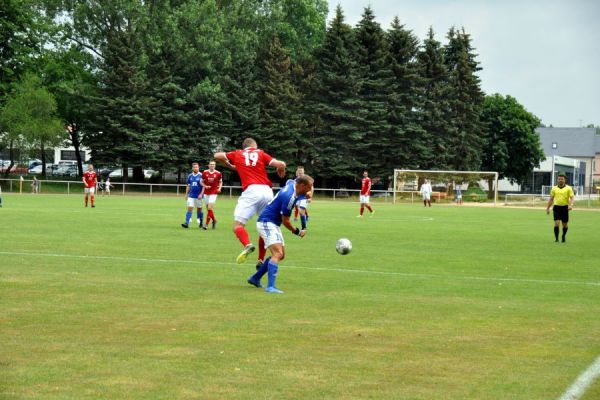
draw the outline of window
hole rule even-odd
[[[73,150],[61,150],[61,160],[70,160],[75,161],[77,160],[76,156],[76,152]],[[85,160],[85,152],[80,150],[80,154],[81,160]]]

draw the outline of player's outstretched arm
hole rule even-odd
[[[236,170],[236,167],[232,164],[229,161],[227,157],[225,152],[218,152],[214,154],[214,159],[219,162],[226,167],[232,170]]]
[[[280,178],[282,178],[285,176],[286,166],[286,162],[275,159],[272,159],[268,166],[270,166],[277,169],[277,173]]]

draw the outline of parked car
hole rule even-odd
[[[33,167],[28,170],[28,173],[34,175],[38,175],[42,173],[42,166],[41,164]],[[53,171],[54,164],[48,163],[46,165],[46,172],[47,174],[51,174]]]
[[[77,176],[78,172],[78,169],[76,165],[62,165],[57,168],[54,172],[55,175],[70,176]]]

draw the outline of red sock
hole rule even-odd
[[[369,211],[372,212],[373,212],[373,211],[370,205],[368,205],[366,206]]]
[[[206,218],[206,225],[208,225],[211,218],[210,209],[207,213]]]
[[[240,225],[241,226],[236,227],[236,228],[234,232],[238,239],[244,247],[250,244],[251,244],[248,233],[245,229],[245,227]]]
[[[91,195],[91,205],[94,205],[94,197],[95,199],[94,195]]]
[[[265,243],[262,237],[263,236],[259,237],[258,246],[258,260],[259,260],[263,261],[265,257],[266,253]]]
[[[213,221],[216,222],[217,222],[214,214],[213,210],[209,210],[208,213],[208,214]]]
[[[85,204],[87,207],[88,203],[88,196],[85,196]]]
[[[364,212],[364,207],[362,204],[360,210],[360,215],[362,216]]]

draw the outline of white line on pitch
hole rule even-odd
[[[502,282],[531,283],[548,284],[571,285],[600,286],[600,282],[573,281],[557,280],[548,280],[513,278],[485,277],[467,276],[454,276],[386,271],[368,270],[340,268],[308,267],[290,265],[284,264],[282,268],[301,269],[316,271],[349,273],[353,273],[373,275],[384,275],[399,276],[419,278],[428,278],[458,280],[472,280]],[[232,262],[214,261],[204,261],[173,259],[145,258],[110,256],[80,255],[45,253],[23,252],[6,252],[0,251],[0,255],[28,256],[33,257],[52,257],[75,258],[105,260],[130,261],[157,263],[215,265],[215,264],[236,266],[237,264]]]
[[[584,395],[586,391],[594,382],[600,375],[600,355],[575,381],[563,394],[558,400],[578,400]]]

